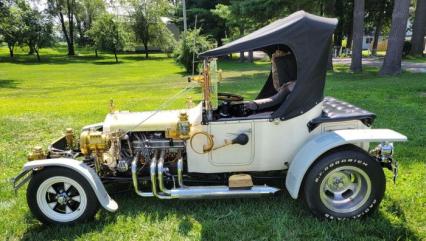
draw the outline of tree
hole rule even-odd
[[[380,35],[384,32],[389,28],[390,22],[392,15],[392,10],[393,4],[391,0],[369,0],[365,10],[366,12],[365,24],[365,28],[367,33],[373,33],[374,38],[373,39],[372,48],[371,46],[372,51],[372,55],[377,55],[377,49]]]
[[[62,31],[65,39],[67,43],[68,51],[68,55],[72,56],[75,55],[74,44],[74,22],[76,7],[76,0],[47,0],[48,11],[51,15],[59,18],[61,26]],[[67,27],[66,20],[68,24]]]
[[[115,57],[116,63],[118,63],[117,53],[125,48],[124,47],[130,43],[130,37],[127,30],[122,23],[120,23],[114,19],[114,16],[106,13],[99,17],[93,24],[92,28],[88,32],[89,37],[93,39],[94,43],[96,49],[102,50],[109,51],[113,52]]]
[[[415,55],[423,55],[424,48],[425,44],[424,39],[426,32],[426,0],[417,0],[417,4],[416,9],[414,22],[413,27],[411,43],[411,50],[410,54]]]
[[[194,55],[195,57],[199,54],[211,48],[212,44],[208,41],[207,37],[200,34],[201,30],[200,28],[192,30],[189,30],[185,33],[182,34],[180,39],[174,52],[174,56],[177,62],[181,64],[185,67],[187,73],[190,73],[192,71],[193,57]]]
[[[394,7],[392,15],[392,21],[391,30],[389,35],[388,46],[382,67],[379,73],[381,75],[392,75],[401,73],[401,64],[402,52],[405,38],[407,23],[409,12],[410,0],[394,0]]]
[[[0,33],[3,37],[3,41],[7,43],[8,48],[10,57],[13,58],[14,56],[14,49],[16,45],[22,42],[24,24],[22,20],[22,11],[18,6],[10,4],[12,5],[2,7],[0,22]]]
[[[350,69],[354,72],[361,72],[362,70],[362,46],[364,31],[364,13],[365,9],[364,8],[365,4],[364,0],[355,0],[354,4],[353,21],[353,40],[352,57]]]
[[[211,38],[216,40],[218,46],[221,46],[223,43],[223,39],[226,38],[227,33],[226,30],[225,21],[221,18],[211,12],[212,8],[213,10],[217,4],[224,4],[228,5],[230,2],[230,0],[186,0],[187,16],[188,28],[195,26],[195,20],[197,17],[197,27],[201,28],[200,34],[211,36]],[[179,7],[176,12],[178,15],[178,20],[181,20],[182,14],[182,6]],[[182,21],[177,22],[182,24]]]
[[[46,15],[39,12],[40,11],[29,9],[31,10],[24,12],[26,13],[23,19],[25,26],[23,41],[25,43],[36,53],[37,59],[39,62],[41,61],[39,51],[42,48],[50,46],[53,42],[53,24],[50,18]]]
[[[146,58],[150,57],[149,56],[148,50],[149,44],[155,43],[160,44],[164,43],[164,39],[169,39],[164,35],[171,35],[170,31],[166,28],[164,23],[161,21],[161,17],[166,14],[170,6],[168,1],[164,0],[145,0],[141,1],[137,1],[133,3],[135,11],[134,10],[133,17],[134,20],[133,27],[136,39],[144,44]]]
[[[252,29],[255,24],[253,18],[249,17],[254,15],[246,15],[241,11],[245,8],[241,5],[245,3],[241,1],[232,1],[230,5],[218,4],[214,10],[211,10],[213,14],[224,20],[226,24],[228,35],[229,40],[235,39],[243,36],[248,31]],[[240,52],[240,62],[244,62],[244,52]],[[250,53],[249,56],[250,58]]]
[[[79,45],[82,46],[92,45],[93,41],[87,36],[87,32],[91,27],[95,19],[100,16],[106,12],[106,8],[104,0],[80,0],[76,2],[76,11],[75,16],[76,24],[76,28],[78,32],[78,38],[77,40]]]

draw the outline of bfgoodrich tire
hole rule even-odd
[[[48,224],[59,224],[64,225],[79,223],[87,220],[93,218],[97,211],[99,206],[96,195],[90,185],[85,178],[76,172],[67,168],[55,167],[49,167],[36,172],[33,176],[28,186],[27,193],[27,200],[30,210],[37,219],[43,223]]]
[[[313,214],[319,218],[334,219],[339,219],[359,218],[370,213],[378,207],[384,195],[386,183],[384,174],[381,165],[363,150],[353,148],[353,150],[341,150],[327,154],[316,161],[314,165],[307,174],[304,181],[304,198],[307,205]]]

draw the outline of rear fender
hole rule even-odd
[[[287,174],[286,181],[286,187],[292,198],[296,199],[298,196],[302,182],[307,171],[317,158],[326,152],[337,147],[348,144],[356,144],[368,142],[380,142],[387,141],[391,142],[406,141],[407,137],[399,133],[389,129],[349,129],[345,130],[339,130],[322,133],[313,137],[303,145],[294,157],[290,164]]]
[[[31,161],[26,163],[23,168],[23,172],[28,172],[35,169],[45,167],[52,167],[57,166],[71,169],[75,171],[85,178],[88,182],[96,195],[101,206],[109,211],[113,212],[117,210],[118,206],[116,202],[110,197],[105,188],[102,182],[99,177],[94,170],[87,165],[80,161],[72,159],[66,158],[54,158],[52,159],[48,159]]]

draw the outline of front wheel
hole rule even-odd
[[[304,198],[307,205],[314,215],[321,218],[334,219],[359,218],[370,213],[377,208],[383,197],[386,183],[384,174],[380,164],[369,155],[362,150],[353,149],[337,151],[326,155],[319,159],[310,170],[304,180]]]
[[[74,171],[66,168],[56,167],[50,167],[36,172],[29,183],[27,191],[27,200],[30,210],[37,219],[46,224],[72,224],[84,221],[93,217],[98,209],[98,202],[95,194],[86,179]]]

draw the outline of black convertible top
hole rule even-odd
[[[204,58],[216,57],[233,53],[245,51],[258,50],[264,51],[270,55],[277,49],[287,48],[294,54],[297,65],[297,83],[293,91],[281,105],[281,106],[272,113],[272,118],[288,119],[299,115],[309,110],[321,101],[324,97],[323,93],[325,82],[327,62],[329,51],[331,44],[331,37],[337,24],[337,19],[322,17],[307,13],[303,11],[298,11],[285,18],[277,20],[268,25],[232,42],[217,48],[202,53],[198,56]],[[274,93],[274,89],[272,83],[270,75],[268,80],[257,98],[263,98]]]

